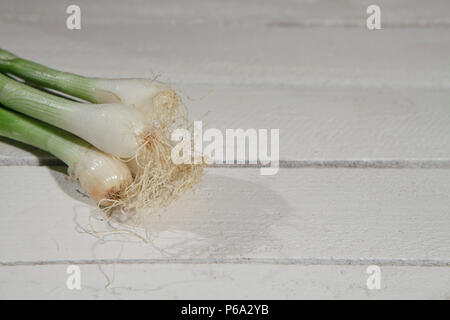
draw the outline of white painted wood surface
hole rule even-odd
[[[112,5],[106,0],[91,1],[87,0],[80,0],[76,2],[86,10],[88,23],[99,24],[110,24],[113,19],[115,23],[130,24],[130,17],[134,18],[133,23],[147,23],[150,19],[175,24],[180,22],[194,24],[216,24],[223,25],[246,24],[263,24],[281,19],[287,22],[291,20],[301,25],[309,26],[365,26],[366,8],[374,2],[367,0],[342,0],[338,2],[334,0],[279,0],[275,3],[269,0],[230,0],[225,2],[218,0],[191,0],[187,1],[165,0],[130,0],[126,3],[119,3]],[[448,20],[450,9],[446,0],[433,0],[426,2],[419,0],[379,0],[375,2],[383,9],[383,21],[389,26],[400,26],[423,25],[427,22],[433,25],[445,25]],[[41,0],[40,4],[23,0],[17,0],[13,3],[2,0],[3,7],[0,17],[12,22],[16,21],[31,22],[52,20],[59,21],[64,21],[64,17],[59,17],[58,12],[64,12],[68,4],[50,0]]]
[[[43,167],[0,167],[2,197],[10,201],[1,201],[0,242],[0,298],[105,298],[112,299],[135,298],[234,298],[288,299],[299,298],[361,298],[365,299],[388,298],[421,298],[448,299],[450,295],[449,248],[449,171],[437,169],[283,169],[278,176],[267,179],[258,175],[257,169],[210,169],[196,195],[186,195],[159,217],[150,220],[153,239],[148,245],[129,237],[109,238],[104,242],[80,232],[79,226],[86,226],[91,202],[75,191],[76,185],[68,181],[61,172]],[[82,291],[72,291],[66,288],[66,268],[70,263],[81,267]],[[383,287],[378,291],[367,290],[366,267],[373,264],[381,266]],[[103,288],[113,279],[110,290]]]
[[[297,16],[286,20],[275,11],[273,23],[250,23],[244,24],[218,23],[214,16],[209,16],[204,23],[196,24],[176,17],[183,14],[183,6],[176,6],[171,10],[176,12],[173,18],[168,8],[167,19],[146,19],[146,13],[151,11],[151,3],[143,9],[137,9],[144,1],[132,6],[125,2],[112,5],[107,1],[97,2],[90,4],[85,1],[85,22],[80,31],[70,31],[65,28],[66,4],[39,5],[37,12],[44,12],[40,18],[36,18],[34,9],[38,4],[29,7],[25,1],[18,4],[3,2],[5,18],[0,19],[0,36],[3,46],[26,58],[30,58],[55,67],[84,74],[114,77],[151,76],[158,73],[176,84],[186,83],[247,85],[256,86],[285,86],[392,87],[429,87],[448,88],[450,84],[450,29],[447,24],[434,26],[414,26],[399,28],[387,28],[373,33],[364,26],[367,6],[349,5],[361,25],[345,28],[330,26],[324,23],[322,27],[306,28],[296,25]],[[427,2],[415,8],[404,0],[403,5],[393,6],[393,16],[400,12],[422,12],[434,12],[448,20],[449,5],[442,2],[430,7]],[[243,11],[244,19],[246,15],[264,16],[252,11],[260,5],[255,1]],[[240,11],[240,2],[235,1],[224,14]],[[289,5],[282,7],[283,12],[302,12],[300,3],[297,10],[290,10]],[[192,14],[208,7],[199,4],[191,9]],[[23,7],[27,8],[24,15],[19,15]],[[269,12],[274,3],[264,9]],[[28,35],[20,39],[16,34]],[[309,14],[303,8],[304,16]],[[385,9],[386,14],[391,10]],[[15,17],[21,16],[24,20]]]
[[[225,136],[225,129],[249,128],[262,129],[280,129],[280,159],[284,167],[329,166],[352,167],[356,166],[385,167],[450,167],[450,91],[430,89],[403,90],[373,89],[356,90],[352,89],[319,89],[315,88],[289,89],[275,89],[195,86],[190,86],[183,90],[186,102],[193,120],[203,120],[205,128],[218,128]],[[28,147],[24,149],[22,144],[19,149],[8,140],[0,140],[0,165],[33,165],[55,163],[49,155]],[[188,97],[197,98],[196,101],[189,101]]]
[[[366,286],[367,275],[365,266],[326,266],[230,264],[138,264],[129,265],[80,265],[82,284],[81,290],[68,290],[66,286],[68,265],[0,267],[0,298],[26,298],[33,299],[37,297],[47,299],[203,299],[207,298],[230,299],[385,299],[450,299],[449,285],[450,281],[449,269],[433,267],[381,267],[382,285],[380,290],[368,290]],[[114,277],[114,281],[108,289],[104,288]]]
[[[450,171],[439,169],[416,170],[411,169],[284,169],[274,176],[261,176],[258,169],[210,169],[195,194],[187,194],[164,212],[148,221],[148,227],[153,236],[150,245],[132,243],[138,240],[127,238],[121,259],[143,261],[184,261],[188,262],[221,261],[227,262],[252,260],[273,263],[375,264],[392,265],[425,265],[450,266],[450,182]],[[1,265],[72,261],[115,260],[123,243],[114,237],[102,245],[94,238],[80,233],[80,227],[87,227],[92,203],[78,193],[73,183],[66,181],[64,174],[44,167],[0,167],[2,179],[0,185],[4,199],[10,200],[0,202],[0,221]]]
[[[280,157],[285,168],[273,177],[260,177],[258,169],[211,168],[194,194],[187,194],[160,215],[147,222],[153,238],[149,245],[129,236],[106,237],[104,242],[83,232],[93,205],[63,173],[65,168],[29,167],[56,164],[55,159],[40,151],[0,139],[0,298],[370,298],[450,298],[450,95],[450,1],[380,0],[383,30],[371,32],[364,27],[369,0],[202,1],[140,1],[113,3],[106,1],[79,1],[83,14],[82,31],[65,30],[66,2],[47,0],[37,2],[0,0],[0,45],[20,55],[57,68],[93,76],[124,77],[150,77],[158,73],[188,96],[198,98],[212,90],[203,100],[187,102],[194,120],[204,115],[209,128],[280,128]],[[83,290],[75,292],[66,289],[66,266],[72,263],[82,266]],[[382,291],[367,291],[365,267],[373,264],[382,266]],[[114,289],[103,289],[116,266]],[[106,228],[101,222],[94,223],[99,228]]]
[[[126,3],[117,3],[112,5],[106,0],[91,1],[87,0],[76,1],[86,12],[86,19],[91,24],[108,24],[112,22],[120,24],[141,23],[147,23],[154,20],[172,24],[183,23],[196,24],[239,25],[262,25],[276,22],[287,25],[309,27],[325,26],[352,27],[365,26],[366,8],[374,2],[370,0],[279,0],[275,2],[268,0],[229,0],[225,2],[218,0],[190,0],[186,1],[168,0],[130,0]],[[415,0],[379,0],[375,2],[383,9],[383,24],[392,27],[424,26],[435,25],[447,26],[449,19],[450,9],[446,0],[433,0],[429,1]],[[17,0],[13,2],[2,0],[3,7],[0,16],[3,20],[14,22],[18,21],[25,22],[65,21],[58,13],[66,11],[67,3],[51,0],[42,0],[38,3],[25,0]]]

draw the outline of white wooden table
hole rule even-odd
[[[77,185],[67,180],[64,167],[50,155],[8,140],[0,139],[0,298],[271,298],[280,299],[305,298],[450,298],[450,3],[446,0],[378,0],[382,15],[382,30],[369,31],[366,27],[366,9],[373,1],[345,0],[221,1],[217,0],[169,1],[76,1],[82,11],[82,30],[67,30],[65,26],[67,2],[54,0],[28,1],[0,0],[0,46],[17,54],[54,67],[83,74],[111,77],[149,77],[159,74],[190,97],[198,98],[211,91],[205,98],[187,102],[193,120],[209,112],[204,121],[214,128],[280,128],[280,170],[276,176],[261,176],[257,167],[210,167],[195,193],[188,193],[148,224],[154,239],[149,245],[127,237],[99,239],[82,232],[93,204],[79,193]],[[68,265],[81,267],[82,290],[69,290],[66,285]],[[368,290],[366,269],[373,264],[381,268],[381,289]]]

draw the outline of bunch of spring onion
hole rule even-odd
[[[175,92],[161,83],[153,80],[131,79],[112,79],[90,78],[55,70],[20,58],[6,51],[0,49],[0,72],[20,78],[41,88],[56,90],[91,103],[76,102],[32,87],[0,74],[0,104],[10,109],[41,121],[37,122],[23,116],[3,110],[3,114],[27,119],[13,123],[32,123],[34,127],[44,128],[41,135],[46,137],[51,141],[68,141],[73,143],[48,144],[43,137],[37,144],[33,137],[34,133],[21,135],[19,140],[50,152],[68,164],[86,192],[96,201],[106,200],[120,206],[126,210],[163,206],[182,192],[197,183],[203,172],[203,165],[174,164],[171,159],[172,142],[171,135],[179,102]],[[95,188],[86,185],[79,170],[94,171],[89,165],[80,165],[85,149],[109,159],[82,160],[97,164],[114,162],[122,171],[127,167],[133,176],[131,183],[124,172],[109,172],[121,186],[110,187],[109,191],[97,193],[92,192]],[[0,122],[1,128],[0,134],[15,139],[14,126]],[[68,159],[64,148],[76,149],[72,158]],[[54,128],[50,126],[62,129],[72,134]],[[83,147],[75,148],[72,144]],[[63,138],[55,138],[58,134]]]

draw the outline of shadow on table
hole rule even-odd
[[[95,203],[85,194],[83,192],[79,183],[70,177],[67,172],[67,166],[63,165],[56,166],[49,166],[50,173],[60,188],[62,190],[69,196],[76,200],[81,202],[90,206],[95,207]]]
[[[291,214],[291,209],[284,198],[265,186],[254,182],[216,175],[211,170],[205,175],[204,180],[194,194],[188,193],[159,215],[150,217],[147,222],[147,226],[150,231],[156,234],[154,244],[171,258],[225,257],[230,255],[237,257],[242,254],[281,249],[278,236],[272,232],[272,228]],[[255,180],[266,178],[254,174]]]
[[[37,159],[18,158],[2,159],[3,165],[36,165],[41,166],[60,165],[64,165],[61,161],[50,154],[46,152],[34,147],[17,141],[2,137],[0,137],[0,144],[8,145],[14,148],[20,149],[30,154]]]

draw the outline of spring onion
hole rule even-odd
[[[127,195],[120,205],[127,210],[147,207],[156,208],[165,206],[183,192],[193,187],[200,179],[203,173],[204,163],[198,164],[175,164],[171,158],[173,143],[168,126],[163,127],[149,120],[133,107],[120,104],[89,104],[72,101],[31,87],[0,74],[0,103],[12,109],[70,132],[82,138],[104,152],[128,162],[130,169],[134,176],[133,182],[127,190]]]
[[[85,77],[80,75],[56,70],[16,56],[10,52],[0,49],[0,72],[14,75],[39,86],[53,89],[84,100],[94,103],[118,103],[132,106],[137,109],[149,118],[154,118],[155,114],[162,110],[166,114],[172,115],[175,111],[179,102],[177,94],[173,90],[163,83],[157,80],[139,79],[109,79]]]
[[[82,138],[106,153],[123,158],[133,158],[145,140],[151,137],[150,125],[144,122],[139,112],[125,105],[115,104],[86,104],[72,101],[41,91],[18,82],[0,74],[0,103],[12,109],[70,132]]]
[[[122,162],[98,150],[81,139],[67,132],[21,114],[0,107],[0,135],[38,148],[47,151],[67,164],[70,172],[71,176],[78,179],[83,190],[94,200],[102,206],[111,206],[115,201],[119,201],[126,191],[132,181],[132,176],[127,166]]]

